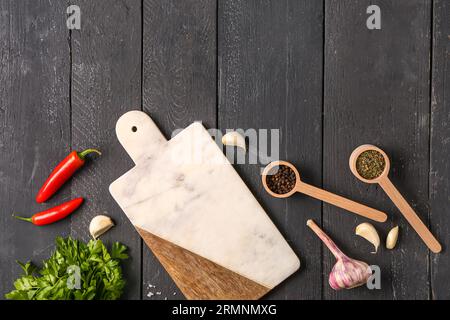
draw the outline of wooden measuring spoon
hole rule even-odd
[[[441,246],[437,240],[421,220],[392,183],[388,177],[390,166],[390,161],[386,153],[378,147],[371,145],[361,145],[352,152],[349,161],[350,168],[353,174],[360,180],[367,183],[378,183],[383,189],[394,203],[406,219],[433,253],[438,253],[442,250]],[[385,163],[385,167],[382,173],[376,178],[370,180],[362,177],[357,170],[356,163],[359,156],[364,152],[369,150],[373,150],[379,152],[384,157]]]
[[[364,217],[380,222],[384,222],[388,219],[385,213],[353,201],[332,193],[305,183],[301,181],[299,173],[295,166],[288,162],[284,161],[274,161],[265,168],[262,174],[262,182],[265,189],[271,196],[278,198],[287,198],[297,192],[302,193],[344,209]],[[267,186],[267,176],[277,167],[282,166],[283,165],[292,169],[295,174],[296,178],[295,186],[288,193],[280,194],[274,192]]]

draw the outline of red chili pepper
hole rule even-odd
[[[84,200],[83,198],[77,198],[45,211],[38,213],[34,215],[30,218],[26,218],[18,216],[12,215],[17,219],[33,223],[34,225],[41,226],[51,224],[65,218],[73,212],[80,207]]]
[[[85,163],[86,156],[92,153],[102,154],[99,151],[94,149],[88,149],[82,152],[73,151],[62,161],[59,164],[52,172],[43,185],[39,191],[36,197],[36,201],[39,203],[45,202],[58,191],[61,187],[65,183],[73,176],[76,171],[82,167]]]

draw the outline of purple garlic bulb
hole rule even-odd
[[[372,272],[367,263],[350,258],[342,252],[330,238],[316,224],[313,220],[307,220],[307,226],[311,228],[329,249],[333,254],[337,260],[337,261],[329,275],[329,285],[335,290],[354,288],[366,284]]]

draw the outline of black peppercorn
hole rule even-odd
[[[269,189],[273,192],[277,194],[284,194],[288,193],[294,189],[296,182],[296,176],[294,171],[289,167],[285,165],[281,165],[276,167],[275,167],[270,170],[266,177],[266,182]]]

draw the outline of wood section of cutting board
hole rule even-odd
[[[147,245],[152,251],[180,289],[187,299],[196,300],[254,300],[260,298],[270,291],[270,289],[237,274],[191,252],[158,237],[144,230],[137,227],[139,233]]]
[[[112,183],[110,187],[111,194],[183,292],[190,299],[258,299],[287,278],[299,268],[300,261],[291,248],[206,130],[200,123],[193,123],[167,142],[152,120],[144,112],[132,111],[122,116],[117,123],[116,130],[120,142],[137,165]]]

